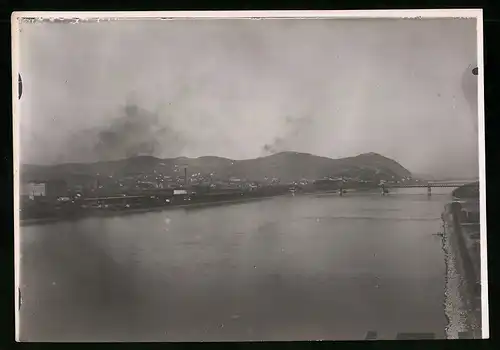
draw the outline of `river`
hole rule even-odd
[[[443,307],[446,269],[441,237],[434,235],[441,231],[441,215],[444,205],[451,200],[451,188],[435,188],[429,199],[424,188],[394,190],[388,197],[375,193],[350,193],[343,197],[332,195],[287,196],[239,204],[185,210],[181,209],[31,226],[21,227],[21,283],[23,303],[20,313],[20,340],[25,341],[153,341],[338,340],[364,339],[368,331],[377,332],[378,339],[395,339],[398,333],[433,333],[436,338],[445,338],[446,319]]]

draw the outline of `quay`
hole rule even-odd
[[[457,268],[459,273],[463,278],[464,283],[460,292],[465,302],[468,311],[466,322],[469,329],[469,338],[479,339],[482,337],[481,332],[481,274],[480,237],[479,202],[478,200],[456,201],[446,205],[443,219],[448,230],[447,234],[450,239],[454,252],[457,258]]]

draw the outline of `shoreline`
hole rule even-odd
[[[94,210],[71,217],[48,217],[38,218],[20,219],[19,223],[21,227],[26,226],[59,222],[77,221],[88,218],[97,217],[106,217],[123,216],[151,212],[155,212],[178,209],[192,209],[215,206],[236,204],[281,197],[286,196],[297,196],[324,195],[328,195],[339,194],[338,190],[327,190],[329,191],[306,192],[293,194],[289,192],[271,195],[259,196],[254,196],[239,198],[235,198],[227,200],[204,201],[198,202],[194,201],[188,204],[172,204],[164,206],[155,207],[131,208],[123,210],[109,211],[100,211]],[[345,193],[350,193],[359,192],[364,193],[374,191],[372,190],[350,190]]]
[[[179,209],[187,209],[185,210],[223,205],[228,205],[251,202],[255,201],[281,197],[286,196],[292,197],[317,196],[329,196],[336,195],[340,197],[338,190],[323,190],[325,191],[303,192],[293,194],[289,192],[271,195],[261,196],[255,196],[225,200],[205,201],[197,202],[195,201],[188,204],[172,204],[164,206],[154,207],[132,208],[121,210],[92,210],[88,212],[84,212],[78,215],[65,217],[55,216],[57,217],[48,217],[19,219],[19,225],[21,227],[42,224],[47,224],[59,222],[68,222],[77,221],[89,218],[106,217],[115,217],[152,212],[156,212]],[[344,194],[379,194],[379,191],[375,189],[346,189]]]
[[[43,218],[21,219],[19,223],[21,227],[42,224],[46,224],[60,222],[77,221],[90,218],[105,217],[115,217],[138,214],[152,212],[158,212],[179,209],[194,209],[204,207],[223,205],[236,204],[269,199],[284,196],[292,196],[289,194],[283,194],[279,195],[258,197],[249,197],[230,200],[203,202],[193,202],[189,204],[174,204],[166,206],[157,207],[135,208],[113,211],[93,211],[74,217],[49,217]]]
[[[48,217],[40,218],[20,219],[19,224],[20,227],[41,224],[46,224],[60,222],[76,221],[94,217],[114,217],[130,215],[151,212],[156,212],[179,209],[186,209],[186,210],[213,206],[237,204],[282,197],[287,196],[291,197],[296,196],[310,196],[312,195],[323,196],[339,194],[338,190],[331,190],[329,191],[308,192],[296,193],[295,195],[289,192],[273,195],[248,197],[226,200],[199,202],[192,202],[188,204],[172,204],[165,206],[156,207],[134,208],[112,211],[99,211],[95,210],[72,217]],[[345,193],[377,193],[376,191],[370,190],[350,190]]]

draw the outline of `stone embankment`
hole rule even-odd
[[[455,267],[458,274],[461,278],[461,282],[458,287],[465,309],[465,319],[466,327],[465,336],[469,338],[481,338],[481,271],[480,238],[479,200],[468,200],[459,202],[456,201],[447,205],[445,211],[443,218],[447,226],[446,234],[449,241],[452,252],[455,257],[454,262]]]

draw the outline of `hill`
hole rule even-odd
[[[368,153],[346,158],[334,159],[304,153],[290,152],[282,152],[272,155],[253,159],[237,160],[211,156],[192,158],[183,157],[167,159],[161,159],[149,156],[140,156],[120,160],[91,163],[72,163],[49,166],[29,165],[22,165],[21,170],[22,181],[43,181],[53,179],[63,179],[69,182],[74,182],[78,179],[92,178],[96,176],[110,176],[117,178],[142,174],[161,174],[167,176],[182,176],[181,168],[187,167],[189,174],[197,173],[208,174],[213,173],[214,178],[223,179],[234,177],[255,181],[260,181],[266,178],[279,178],[281,182],[291,182],[305,178],[311,180],[342,176],[370,181],[398,179],[411,176],[410,172],[394,160],[375,153]]]

